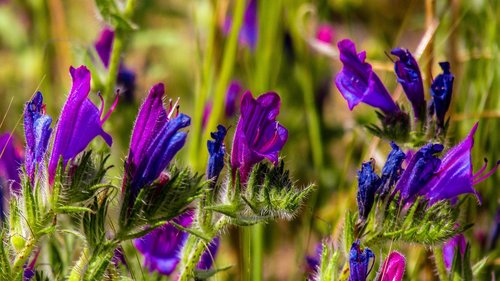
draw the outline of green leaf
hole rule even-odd
[[[349,258],[349,255],[350,249],[354,241],[354,218],[353,214],[349,211],[347,211],[345,215],[343,230],[343,235],[342,240],[343,238],[343,243],[342,243],[345,256]]]
[[[212,269],[208,270],[200,270],[196,269],[194,270],[194,274],[195,280],[204,280],[209,278],[213,276],[219,272],[225,271],[231,268],[232,267],[231,265],[225,267]]]

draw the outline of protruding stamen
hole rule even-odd
[[[174,112],[174,108],[176,108],[178,113],[178,104],[180,100],[180,98],[177,98],[177,99],[174,105],[172,106],[171,102],[170,101],[170,106],[168,114],[167,119],[171,119],[172,115]]]
[[[478,177],[484,172],[487,167],[488,162],[487,158],[484,158],[484,164],[481,169],[474,174],[472,178],[473,178],[473,180]]]
[[[115,100],[114,102],[108,111],[105,116],[101,121],[101,125],[108,119],[111,114],[115,109],[118,103],[119,99],[119,90],[117,90],[117,92],[115,96]]]
[[[498,168],[500,164],[500,159],[495,165],[492,170],[491,170],[487,173],[479,178],[474,179],[472,183],[474,185],[475,185],[481,182],[495,173]]]
[[[99,111],[99,116],[103,116],[102,115],[104,108],[104,100],[101,93],[100,94],[100,90],[97,94],[101,102],[100,108]]]

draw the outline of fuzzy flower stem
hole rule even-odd
[[[443,255],[443,251],[441,246],[437,246],[433,248],[433,251],[435,263],[437,270],[438,276],[440,281],[449,281],[446,268],[444,261]]]
[[[12,276],[15,277],[22,275],[22,274],[24,270],[24,265],[29,257],[38,241],[39,240],[35,237],[30,237],[27,241],[24,247],[21,251],[16,257],[13,264],[12,270]]]

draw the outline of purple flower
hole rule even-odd
[[[228,130],[224,126],[220,125],[217,128],[217,132],[212,132],[211,136],[214,140],[207,140],[207,146],[209,153],[209,158],[207,168],[207,179],[211,179],[216,181],[224,166],[224,160],[226,149],[225,151],[224,139]]]
[[[406,156],[404,152],[393,142],[391,141],[390,146],[391,144],[392,150],[389,154],[382,170],[380,188],[376,191],[382,196],[386,195],[391,187],[398,181],[403,170],[402,168],[402,164]]]
[[[380,109],[387,115],[394,115],[400,112],[399,108],[392,99],[389,93],[377,75],[373,71],[371,65],[365,62],[366,55],[365,51],[357,53],[356,48],[354,43],[348,39],[344,39],[338,43],[338,47],[340,55],[340,59],[343,64],[342,71],[337,74],[335,82],[338,89],[348,103],[350,111],[358,104],[362,102]]]
[[[447,270],[450,271],[452,266],[456,250],[459,250],[460,252],[461,257],[463,257],[465,252],[466,246],[467,243],[463,234],[459,234],[446,241],[443,245],[443,256],[445,265]]]
[[[446,113],[450,105],[452,95],[453,87],[454,76],[450,73],[450,64],[447,62],[440,62],[439,64],[443,71],[443,73],[438,75],[434,80],[431,85],[431,92],[432,100],[431,109],[431,113],[435,112],[439,126],[444,126],[444,121]]]
[[[332,44],[334,40],[335,31],[333,27],[329,24],[322,24],[318,26],[316,30],[316,34],[315,38],[319,41],[326,44]]]
[[[373,260],[375,256],[372,251],[368,248],[361,250],[360,245],[360,240],[356,240],[352,245],[349,256],[349,269],[350,273],[348,281],[365,281],[373,266]],[[370,266],[370,259],[372,262]]]
[[[395,187],[395,192],[400,191],[401,199],[405,202],[414,198],[418,194],[419,194],[424,185],[428,182],[439,167],[442,161],[434,154],[441,152],[444,147],[440,144],[427,144],[415,153],[411,159],[406,169],[401,176]]]
[[[112,143],[112,139],[110,135],[103,130],[102,126],[116,106],[118,98],[103,118],[104,101],[101,96],[101,109],[97,108],[88,97],[90,90],[91,73],[84,65],[78,68],[70,67],[70,73],[73,80],[73,84],[66,102],[63,107],[58,123],[49,164],[49,183],[53,183],[59,160],[62,156],[64,168],[68,161],[84,150],[87,146],[95,137],[101,136],[110,147]]]
[[[114,40],[114,31],[109,28],[104,28],[101,33],[98,40],[94,44],[96,51],[100,59],[105,67],[108,69]],[[120,62],[118,73],[117,80],[118,87],[121,88],[121,94],[125,97],[125,101],[132,102],[135,88],[135,73],[131,70],[127,68]]]
[[[380,185],[381,180],[379,176],[375,173],[373,169],[373,165],[372,160],[368,162],[362,163],[362,168],[358,172],[358,185],[357,200],[359,213],[359,217],[363,222],[367,217],[370,212],[374,202],[376,192]]]
[[[478,123],[476,123],[471,130],[468,136],[462,142],[448,150],[442,159],[440,167],[433,175],[431,179],[421,188],[420,194],[424,195],[430,200],[430,204],[443,200],[449,199],[454,200],[461,194],[474,194],[480,200],[479,193],[472,187],[490,176],[498,169],[499,162],[497,162],[493,169],[489,173],[484,173],[487,165],[487,162],[477,173],[473,174],[471,151],[474,143],[474,135],[477,129]]]
[[[219,237],[215,237],[208,246],[208,247],[202,255],[196,267],[200,270],[208,270],[212,267],[214,260],[215,262],[215,257],[218,250],[220,244],[220,240]]]
[[[245,10],[244,15],[242,26],[239,32],[239,40],[240,44],[245,45],[250,47],[254,51],[257,45],[258,35],[258,29],[257,6],[257,0],[250,0]],[[228,35],[232,27],[232,17],[227,17],[224,23],[223,32],[226,35]]]
[[[377,281],[399,281],[403,280],[405,268],[406,261],[404,256],[398,252],[395,251],[390,253],[380,269],[380,271]]]
[[[22,158],[22,152],[21,148],[15,145],[15,140],[14,136],[8,133],[0,134],[0,187],[3,192],[10,190],[14,192],[19,192],[21,188],[19,174],[19,170],[23,161]],[[2,195],[0,192],[0,198]],[[1,209],[1,203],[0,206]]]
[[[137,193],[143,186],[151,184],[156,179],[160,176],[161,172],[165,169],[176,154],[183,147],[188,133],[179,131],[190,124],[190,117],[183,114],[171,118],[177,107],[171,105],[168,114],[163,106],[164,85],[160,83],[153,86],[150,91],[148,96],[142,105],[136,119],[131,139],[129,154],[126,163],[126,171],[129,178],[133,193]]]
[[[235,80],[230,83],[226,93],[225,106],[225,114],[226,118],[230,118],[234,116],[236,113],[239,99],[243,91],[243,87],[242,87],[240,82],[236,80]]]
[[[156,271],[164,275],[170,275],[175,269],[180,260],[180,252],[187,238],[188,234],[178,229],[170,223],[166,223],[166,224],[156,229],[144,236],[133,241],[134,245],[144,257],[144,266],[151,272]],[[174,222],[184,227],[188,227],[192,222],[193,213],[189,211],[174,219]]]
[[[26,142],[26,156],[25,164],[27,173],[32,183],[34,181],[35,171],[37,164],[41,170],[43,162],[52,130],[50,127],[52,121],[51,117],[45,114],[45,106],[43,103],[43,97],[41,93],[37,92],[31,101],[26,103],[24,114],[24,127]]]
[[[419,67],[416,61],[412,55],[407,49],[395,48],[390,53],[400,58],[394,65],[398,81],[402,86],[409,101],[411,102],[416,119],[421,120],[425,117],[426,102],[424,96],[423,81]]]
[[[310,256],[306,256],[306,272],[308,276],[308,280],[313,280],[314,276],[317,275],[318,271],[320,267],[321,260],[321,256],[323,251],[323,242],[322,244],[321,242],[316,245],[314,255]]]
[[[34,256],[29,263],[27,261],[26,264],[24,266],[23,281],[28,281],[32,279],[35,275],[35,265],[39,255],[40,254],[40,250],[36,250]]]
[[[278,156],[280,151],[286,142],[288,137],[288,133],[287,129],[277,122],[276,118],[279,113],[280,105],[280,99],[279,95],[273,92],[266,93],[255,99],[248,90],[243,96],[241,102],[241,115],[238,122],[233,141],[231,160],[231,165],[234,171],[239,170],[241,182],[245,183],[253,166],[266,158],[270,160],[274,165],[278,165]]]

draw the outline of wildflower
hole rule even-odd
[[[377,279],[377,281],[399,281],[403,280],[405,268],[406,261],[404,256],[398,252],[394,251],[395,252],[391,252],[384,262],[380,270],[381,270]]]
[[[390,143],[392,150],[389,154],[382,170],[380,188],[376,191],[382,196],[386,195],[391,187],[397,182],[403,170],[402,167],[403,162],[406,157],[405,153],[393,142]]]
[[[329,24],[321,24],[317,27],[316,31],[316,35],[315,38],[320,42],[327,44],[332,44],[334,40],[335,31],[333,27]]]
[[[217,132],[212,132],[211,136],[214,140],[207,140],[207,146],[209,153],[209,159],[207,167],[207,179],[211,179],[216,180],[222,170],[224,166],[225,148],[224,141],[225,135],[226,137],[227,130],[224,126],[220,125],[217,128]]]
[[[190,117],[184,114],[180,114],[172,119],[176,106],[171,105],[168,114],[163,106],[164,85],[160,83],[153,86],[150,91],[148,96],[142,105],[136,119],[131,139],[129,154],[126,163],[126,170],[130,180],[130,184],[133,193],[137,193],[143,186],[150,184],[159,177],[161,173],[167,166],[176,154],[183,147],[188,133],[178,131],[190,124]]]
[[[21,188],[20,183],[19,170],[21,166],[22,162],[22,152],[20,148],[15,145],[15,140],[14,136],[8,133],[0,134],[0,186],[2,191],[6,191],[10,190],[14,192],[19,192]],[[2,195],[0,192],[0,200]],[[0,206],[1,209],[1,203]]]
[[[367,217],[373,205],[374,201],[375,194],[377,190],[380,185],[380,177],[374,172],[372,164],[373,164],[373,160],[368,162],[362,163],[362,167],[360,171],[358,171],[358,188],[357,199],[359,214],[360,219],[364,221]]]
[[[348,103],[350,111],[358,104],[362,102],[380,109],[387,115],[395,115],[401,111],[392,99],[389,93],[377,75],[373,71],[371,65],[365,62],[366,54],[365,50],[357,54],[355,44],[346,38],[338,43],[338,47],[340,54],[340,59],[343,64],[342,71],[337,74],[335,82],[338,89]]]
[[[471,130],[467,137],[457,145],[448,150],[442,159],[439,169],[434,173],[432,177],[421,189],[419,193],[426,196],[429,200],[430,204],[446,199],[455,200],[458,195],[470,193],[475,195],[480,200],[479,195],[473,186],[484,180],[493,174],[499,166],[499,161],[490,172],[484,173],[487,166],[487,162],[477,173],[473,174],[471,151],[474,143],[474,135],[477,129],[478,123],[476,123]]]
[[[245,10],[244,15],[242,26],[239,32],[239,40],[240,44],[248,46],[251,50],[255,50],[257,45],[258,35],[258,29],[257,0],[250,0]],[[229,17],[227,17],[222,30],[225,35],[228,35],[232,27],[232,19]]]
[[[398,82],[401,84],[408,99],[411,102],[416,120],[422,120],[425,116],[426,103],[424,96],[423,81],[419,67],[416,61],[412,55],[407,49],[395,48],[390,53],[400,58],[395,62],[394,67]]]
[[[266,158],[270,160],[274,165],[278,165],[278,154],[286,142],[288,137],[288,133],[287,129],[277,122],[276,118],[279,113],[280,105],[280,99],[279,95],[273,92],[266,93],[255,99],[248,90],[243,96],[241,102],[241,114],[236,129],[233,142],[231,160],[231,165],[234,171],[238,168],[242,182],[246,182],[249,174],[253,166]]]
[[[25,161],[26,171],[32,183],[34,181],[35,171],[37,165],[41,166],[43,162],[52,130],[50,127],[52,121],[51,117],[45,114],[45,106],[43,103],[43,95],[38,91],[30,102],[26,103],[24,114],[24,127],[26,142],[26,159]]]
[[[225,114],[226,118],[230,118],[236,114],[237,110],[237,104],[240,97],[242,93],[243,89],[240,82],[236,80],[235,80],[230,83],[226,93],[225,106]]]
[[[466,246],[467,243],[463,234],[458,234],[453,237],[447,241],[443,244],[443,257],[446,269],[450,271],[452,266],[455,254],[457,250],[460,252],[461,257],[463,257],[465,252]]]
[[[21,280],[25,281],[28,281],[32,279],[35,275],[35,265],[37,260],[40,253],[40,250],[35,250],[34,256],[33,257],[29,263],[27,262],[24,266],[23,279]]]
[[[112,51],[113,44],[115,35],[113,30],[109,28],[104,28],[101,33],[98,40],[95,42],[94,46],[99,57],[105,67],[108,68]],[[118,71],[117,80],[117,84],[121,89],[120,93],[124,96],[126,102],[132,102],[134,97],[135,85],[135,73],[131,70],[125,67],[123,63],[120,63]]]
[[[220,244],[220,240],[218,236],[209,243],[207,248],[203,254],[202,255],[196,267],[201,270],[209,270],[212,266],[213,263],[215,259],[216,254]]]
[[[318,271],[320,267],[321,258],[323,250],[323,242],[322,244],[321,242],[316,245],[314,255],[308,256],[306,256],[306,266],[307,280],[313,280],[314,276],[318,274]]]
[[[443,71],[443,73],[438,75],[434,80],[431,85],[431,92],[432,100],[431,109],[431,113],[435,112],[437,120],[439,126],[444,126],[444,122],[445,116],[450,104],[452,94],[454,77],[450,70],[450,64],[447,62],[440,62],[439,64]]]
[[[372,251],[368,247],[361,251],[360,244],[360,240],[356,240],[352,245],[349,256],[350,256],[349,261],[349,266],[350,272],[349,281],[365,281],[373,266],[373,261],[370,266],[370,260],[376,258]]]
[[[156,271],[164,275],[170,275],[175,269],[180,260],[179,254],[185,241],[187,238],[188,234],[178,229],[170,223],[166,223],[166,224],[154,230],[142,237],[133,240],[134,245],[144,257],[144,266],[151,272]],[[193,213],[189,211],[172,220],[176,223],[184,227],[188,227],[192,222]]]
[[[84,150],[91,141],[97,136],[101,136],[110,147],[112,143],[112,139],[110,135],[103,130],[102,126],[116,106],[118,99],[117,99],[105,116],[101,118],[104,107],[104,102],[101,96],[101,109],[97,108],[88,97],[90,90],[91,73],[84,65],[77,68],[70,67],[70,73],[73,80],[73,84],[66,102],[63,107],[58,123],[48,168],[49,172],[49,181],[52,185],[59,160],[62,156],[64,168],[68,161]]]

